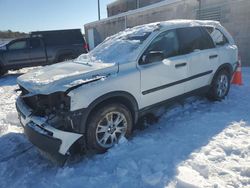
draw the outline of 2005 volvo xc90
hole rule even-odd
[[[72,147],[78,146],[82,149],[87,149],[99,152],[104,152],[118,142],[121,137],[127,137],[131,135],[133,128],[139,117],[156,107],[181,98],[200,93],[206,93],[213,100],[223,100],[229,91],[231,77],[238,64],[238,49],[232,37],[219,22],[211,21],[181,20],[170,21],[148,24],[128,29],[108,38],[88,54],[82,55],[76,59],[66,63],[62,63],[38,69],[23,75],[18,78],[21,93],[17,100],[16,105],[22,125],[29,140],[40,149],[56,157],[64,157],[70,154]]]

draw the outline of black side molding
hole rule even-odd
[[[197,78],[202,77],[206,75],[210,74],[214,71],[211,70],[209,71],[208,71],[192,76],[185,79],[180,80],[175,82],[164,85],[154,88],[147,90],[142,92],[143,95],[146,95],[160,90],[165,89],[169,87],[183,83]]]

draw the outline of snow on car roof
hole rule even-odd
[[[162,30],[178,28],[187,27],[203,26],[207,26],[217,28],[221,31],[223,32],[223,33],[227,38],[231,44],[235,44],[234,40],[230,34],[220,23],[221,22],[210,20],[197,20],[179,19],[174,19],[176,20],[171,20],[146,24],[138,26],[135,27],[130,29],[126,29],[124,32],[126,33],[127,31],[135,29],[140,30],[140,32],[147,31],[148,31],[150,27],[152,29],[151,32],[155,31],[156,30]]]
[[[156,30],[158,30],[162,28],[164,29],[171,28],[188,27],[199,26],[206,26],[221,27],[220,22],[216,21],[208,20],[192,20],[178,19],[174,19],[176,20],[171,20],[159,22],[157,22],[146,24],[141,25],[130,28],[125,29],[125,30],[118,33],[112,36],[107,38],[106,40],[111,38],[120,37],[127,35],[131,33],[134,36],[140,36],[146,33],[147,32],[152,32]]]

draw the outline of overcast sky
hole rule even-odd
[[[68,29],[73,28],[79,28],[83,29],[83,24],[98,20],[97,7],[97,0],[0,0],[0,30],[8,30],[28,32],[38,30]],[[114,1],[115,0],[100,0],[101,6],[101,18],[107,17],[106,9],[106,5]]]

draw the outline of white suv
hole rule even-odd
[[[211,99],[218,100],[224,99],[229,91],[231,77],[238,64],[238,49],[232,37],[218,22],[212,21],[180,20],[169,21],[149,24],[127,29],[107,39],[88,54],[82,55],[74,60],[45,67],[18,77],[18,83],[22,92],[18,98],[16,104],[20,119],[29,140],[40,149],[49,153],[54,157],[63,158],[72,152],[75,147],[103,152],[117,143],[122,136],[130,136],[138,118],[155,108],[194,94],[206,93]]]

